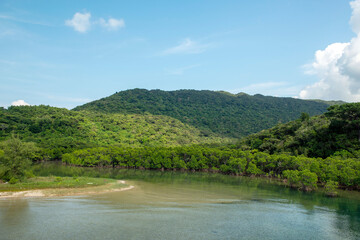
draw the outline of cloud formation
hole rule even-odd
[[[101,18],[97,21],[91,21],[91,13],[86,12],[84,13],[76,12],[78,13],[75,13],[72,19],[68,20],[65,21],[65,25],[68,26],[72,27],[75,31],[77,31],[81,33],[85,33],[90,29],[92,25],[98,25],[108,30],[114,31],[119,29],[125,27],[125,21],[122,19],[109,18],[107,21],[105,19]]]
[[[80,33],[84,33],[88,31],[90,29],[91,25],[90,18],[91,18],[91,14],[89,13],[83,13],[77,12],[77,14],[76,12],[71,20],[67,20],[65,21],[65,25],[69,26],[74,28],[74,30],[80,32]]]
[[[307,70],[304,73],[317,75],[320,80],[302,90],[299,95],[300,98],[309,99],[342,100],[350,102],[360,102],[360,0],[356,0],[350,3],[352,10],[352,15],[350,21],[351,26],[356,35],[353,39],[346,43],[334,43],[329,45],[323,50],[316,51],[315,55],[315,59],[313,63],[306,66]]]
[[[125,27],[125,23],[123,19],[121,19],[109,18],[108,21],[107,21],[102,18],[100,18],[99,23],[101,26],[107,29],[112,31],[117,30],[120,28]]]
[[[19,100],[12,102],[11,105],[14,106],[29,106],[31,105],[27,103],[23,100]]]
[[[182,54],[198,54],[203,52],[207,50],[211,45],[209,44],[202,44],[198,42],[192,40],[188,38],[187,38],[184,40],[178,45],[174,47],[167,49],[162,52],[162,55]]]

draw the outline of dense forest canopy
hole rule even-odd
[[[338,186],[354,189],[359,189],[360,181],[360,102],[351,104],[335,105],[328,108],[328,112],[322,115],[311,117],[306,113],[302,113],[297,120],[284,124],[280,124],[275,127],[247,137],[242,140],[236,145],[217,147],[192,146],[188,147],[163,148],[96,148],[80,150],[64,155],[63,161],[69,164],[84,166],[105,166],[156,169],[179,169],[217,171],[228,174],[277,177],[286,179],[289,185],[307,191],[315,189],[319,183],[324,186],[329,195],[334,195]]]
[[[252,96],[243,93],[235,94],[224,92],[188,90],[168,91],[156,90],[134,89],[116,93],[108,97],[97,100],[75,108],[76,111],[84,110],[108,113],[139,114],[149,113],[156,115],[165,115],[179,120],[184,123],[189,124],[201,130],[205,134],[216,133],[222,136],[239,138],[264,129],[272,127],[279,123],[284,123],[298,118],[301,113],[305,112],[311,115],[316,115],[324,113],[329,105],[325,102],[309,101],[291,98],[283,98],[264,96],[259,94]]]
[[[288,154],[274,154],[272,155],[254,150],[250,151],[243,151],[237,148],[223,147],[185,146],[166,148],[165,147],[153,148],[144,147],[138,148],[120,148],[116,147],[83,149],[64,154],[62,161],[68,164],[80,166],[106,166],[147,169],[209,171],[221,172],[227,174],[254,176],[263,176],[283,178],[287,178],[290,182],[291,186],[300,188],[307,191],[315,189],[318,183],[325,185],[330,184],[340,185],[347,188],[358,188],[360,184],[360,163],[359,159],[353,158],[329,157],[325,159],[317,158],[310,158],[303,156],[292,156]]]
[[[166,116],[158,116],[147,114],[113,114],[83,111],[79,112],[65,109],[46,106],[19,106],[6,109],[0,109],[0,140],[4,140],[14,135],[27,142],[34,142],[45,151],[49,159],[59,159],[63,153],[83,148],[115,145],[126,147],[153,146],[171,146],[195,144],[218,143],[224,143],[234,141],[229,138],[221,138],[212,133],[205,136],[202,132],[195,128],[176,119]]]
[[[352,103],[350,104],[336,105],[329,107],[328,112],[320,116],[310,117],[303,115],[298,119],[285,124],[280,124],[272,128],[247,137],[240,141],[238,145],[243,149],[254,149],[272,154],[275,153],[288,152],[294,155],[303,155],[311,157],[318,157],[325,158],[334,155],[340,155],[360,158],[360,103]]]
[[[285,178],[291,186],[306,190],[314,190],[320,183],[333,194],[338,186],[350,189],[360,189],[360,103],[345,104],[328,106],[328,111],[324,114],[311,117],[307,110],[322,112],[327,105],[323,103],[284,98],[265,97],[261,95],[233,94],[222,92],[183,90],[171,92],[157,90],[151,91],[136,89],[129,91],[125,91],[71,110],[46,106],[25,106],[0,108],[0,179],[14,183],[32,173],[25,171],[30,162],[46,160],[61,160],[65,163],[80,166],[100,166],[148,169],[159,169],[205,171],[213,171],[229,174]],[[241,139],[228,137],[246,135],[257,128],[261,129],[277,123],[276,126],[245,137]],[[291,118],[298,118],[288,123],[278,123]],[[25,151],[18,151],[19,147]]]

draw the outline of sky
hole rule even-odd
[[[119,91],[136,88],[171,90],[186,89],[209,90],[222,90],[234,93],[242,92],[275,96],[309,99],[340,100],[351,102],[360,102],[360,0],[351,1],[341,0],[260,0],[256,1],[234,0],[215,1],[209,0],[192,0],[172,1],[160,0],[146,1],[133,0],[129,1],[51,0],[0,0],[0,106],[5,107],[12,105],[38,105],[42,104],[70,109],[84,103],[105,97]]]

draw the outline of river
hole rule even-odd
[[[0,199],[0,239],[134,239],[360,239],[360,194],[356,192],[342,192],[340,198],[328,198],[322,193],[305,193],[285,187],[276,181],[203,173],[190,173],[108,169],[76,168],[50,164],[35,167],[34,171],[40,175],[81,176],[79,175],[109,177],[126,180],[128,184],[135,186],[132,190],[85,196],[48,198]]]

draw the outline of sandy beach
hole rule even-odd
[[[15,198],[23,198],[46,197],[69,196],[89,195],[92,194],[98,194],[110,192],[118,192],[123,191],[130,190],[134,188],[134,186],[128,186],[122,187],[118,185],[127,183],[123,180],[119,180],[115,183],[110,183],[105,185],[99,186],[80,188],[58,188],[38,189],[22,191],[14,191],[0,192],[0,199]],[[91,185],[91,183],[88,184]]]

